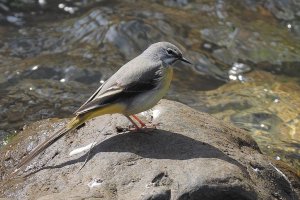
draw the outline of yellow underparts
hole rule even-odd
[[[71,119],[67,126],[68,129],[74,129],[82,124],[87,121],[98,116],[104,115],[106,114],[123,113],[125,106],[121,104],[112,104],[98,109],[92,110],[82,115],[77,116]]]
[[[173,77],[173,68],[172,67],[168,67],[166,74],[166,84],[170,85],[170,83]]]
[[[157,95],[158,96],[160,97],[158,98],[163,98],[163,97],[167,92],[169,90],[170,84],[172,80],[173,76],[173,68],[169,66],[166,70],[164,78],[162,80],[162,86],[160,90]]]

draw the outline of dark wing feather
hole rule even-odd
[[[102,107],[108,104],[109,103],[107,102],[112,103],[115,97],[115,96],[119,96],[117,95],[122,92],[123,88],[118,88],[114,86],[112,89],[107,89],[109,90],[99,96],[97,95],[92,98],[94,99],[92,99],[78,109],[75,114],[78,115],[83,114],[91,110]]]
[[[144,81],[138,81],[130,83],[125,86],[121,86],[115,85],[110,88],[108,88],[105,92],[100,95],[96,95],[94,94],[90,100],[91,101],[88,101],[76,111],[77,116],[78,115],[83,114],[91,110],[100,108],[106,105],[117,102],[124,99],[128,99],[140,94],[151,90],[155,88],[159,82],[160,79],[162,75],[161,73],[154,73],[149,76],[140,78]]]

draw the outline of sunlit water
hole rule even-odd
[[[201,111],[207,112],[223,120],[232,122],[238,126],[248,130],[258,143],[262,150],[278,160],[284,160],[299,171],[300,167],[300,68],[300,12],[300,6],[291,0],[262,2],[253,0],[231,1],[190,1],[186,0],[144,1],[90,1],[59,1],[55,0],[23,1],[12,1],[4,3],[0,2],[0,61],[0,139],[5,143],[7,136],[17,132],[26,124],[45,118],[70,116],[93,92],[96,88],[122,65],[145,49],[149,44],[159,41],[169,41],[179,46],[194,65],[186,66],[180,63],[176,65],[173,83],[167,98],[182,102]]]

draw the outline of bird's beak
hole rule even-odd
[[[193,64],[185,58],[183,57],[181,57],[180,60],[186,63],[191,64]]]

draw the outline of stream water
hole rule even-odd
[[[68,117],[89,97],[98,86],[126,62],[140,53],[150,44],[159,41],[168,41],[180,46],[187,58],[195,64],[189,67],[178,62],[175,67],[174,79],[169,93],[166,98],[182,102],[201,111],[209,113],[220,119],[228,121],[249,131],[262,150],[277,160],[283,160],[299,172],[300,168],[300,26],[300,2],[296,0],[285,0],[281,1],[271,0],[244,0],[236,1],[214,0],[165,0],[141,1],[127,0],[121,1],[99,0],[37,0],[0,0],[0,139],[3,145],[7,144],[7,139],[21,130],[24,125],[42,119],[52,117]]]

